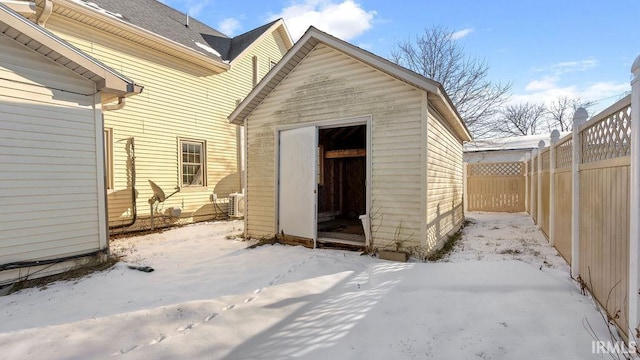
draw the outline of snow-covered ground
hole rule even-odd
[[[141,359],[391,359],[579,359],[602,358],[592,353],[592,338],[585,328],[587,321],[602,340],[608,340],[606,327],[590,299],[582,295],[568,274],[568,268],[525,215],[470,213],[473,222],[451,256],[437,263],[394,263],[351,252],[270,245],[246,250],[247,243],[232,236],[241,232],[241,221],[199,224],[150,235],[114,240],[112,250],[125,256],[126,263],[119,263],[110,270],[73,281],[52,283],[44,289],[28,289],[0,298],[0,346],[2,359],[87,359],[106,358]],[[127,264],[151,265],[156,271],[148,273],[128,269]]]

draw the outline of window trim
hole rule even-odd
[[[113,128],[103,128],[103,137],[104,145],[103,143],[104,153],[105,187],[107,191],[114,191],[114,175],[113,171],[114,167],[113,150]]]
[[[183,137],[177,137],[178,173],[178,186],[181,188],[202,188],[207,187],[207,142],[206,140]],[[182,144],[184,143],[197,143],[201,145],[201,158],[202,184],[195,185],[183,184],[183,164],[182,157],[183,159]]]

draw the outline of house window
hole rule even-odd
[[[180,168],[181,172],[180,177],[181,182],[180,185],[185,187],[192,186],[206,186],[206,161],[205,157],[206,149],[206,142],[199,140],[193,140],[179,139],[180,157]]]
[[[104,156],[105,164],[104,162],[105,174],[105,178],[106,182],[105,185],[107,190],[113,190],[114,186],[113,173],[113,130],[110,128],[105,128],[103,133],[104,137]]]

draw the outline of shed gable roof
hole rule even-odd
[[[426,91],[429,99],[432,104],[442,115],[462,141],[467,141],[471,139],[470,133],[462,121],[457,111],[446,94],[441,84],[416,73],[369,52],[321,31],[312,26],[283,58],[262,80],[228,117],[231,123],[241,124],[255,109],[315,47],[318,43],[322,43],[376,69],[419,89]]]
[[[96,83],[98,90],[120,96],[124,96],[141,92],[142,88],[132,80],[116,71],[70,44],[44,28],[37,25],[0,3],[0,34],[5,36],[37,53],[87,79]]]

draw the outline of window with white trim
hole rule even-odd
[[[114,186],[113,171],[113,129],[109,128],[105,128],[103,132],[104,138],[104,159],[105,177],[106,181],[105,186],[107,190],[113,190]]]
[[[179,166],[180,172],[180,187],[199,186],[206,186],[206,141],[186,139],[179,139],[179,148],[180,154],[179,158],[180,162]]]

